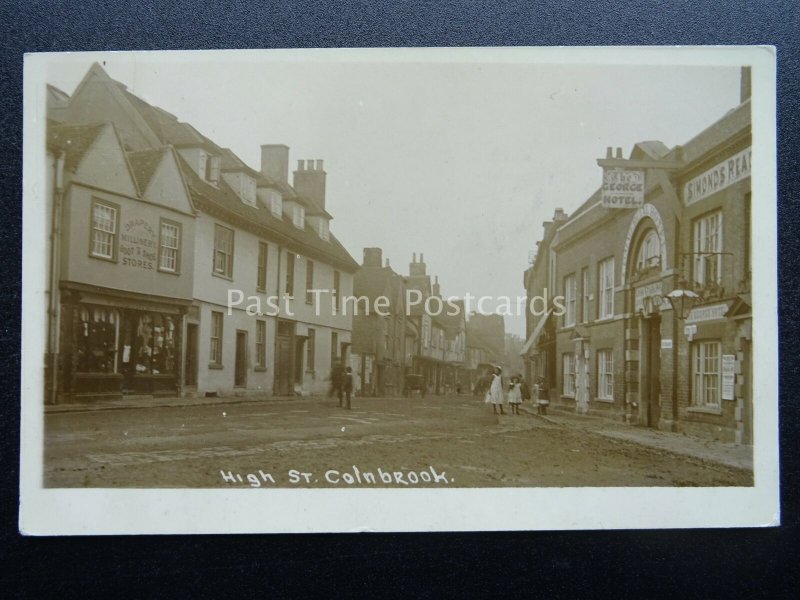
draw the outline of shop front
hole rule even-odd
[[[95,292],[88,293],[68,288],[62,289],[60,357],[60,402],[119,397],[126,395],[176,396],[181,393],[183,324],[186,306],[172,299],[161,302],[151,298],[140,298],[127,294]]]

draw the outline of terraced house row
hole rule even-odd
[[[528,338],[523,349],[529,379],[538,379],[554,405],[605,416],[648,427],[690,433],[737,443],[752,444],[752,348],[750,216],[751,206],[751,112],[747,69],[743,70],[741,103],[686,143],[670,149],[656,140],[637,143],[625,160],[620,149],[597,161],[605,168],[643,173],[643,200],[630,208],[604,201],[602,188],[568,214],[559,208],[547,223],[534,260],[523,278],[529,297],[558,294],[564,296],[565,311],[559,316],[552,306],[544,315],[528,314]],[[642,182],[641,175],[631,175],[625,184],[630,187]],[[609,179],[609,186],[619,186],[620,179]]]
[[[48,226],[51,236],[48,325],[47,400],[53,403],[124,395],[311,394],[326,391],[332,363],[348,360],[353,318],[340,309],[340,298],[352,294],[353,276],[359,266],[330,231],[331,214],[326,210],[326,174],[321,160],[300,160],[289,183],[289,148],[278,144],[261,146],[261,169],[253,169],[176,116],[137,97],[95,63],[71,96],[49,85],[47,90]],[[229,308],[231,289],[263,301],[263,315],[246,314],[247,301]],[[328,290],[314,298],[311,289]]]

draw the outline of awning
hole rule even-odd
[[[553,309],[549,309],[544,315],[542,315],[528,339],[526,341],[519,355],[526,355],[534,347],[535,347],[547,321],[551,314]]]

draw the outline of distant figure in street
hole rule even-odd
[[[461,394],[461,382],[459,381],[457,381],[455,386],[456,394],[459,395]]]
[[[513,376],[510,381],[508,397],[508,401],[511,407],[512,414],[519,415],[519,407],[521,403],[521,384],[518,376]]]
[[[501,375],[502,371],[500,367],[495,367],[490,386],[486,396],[486,402],[492,404],[494,414],[497,414],[499,406],[499,410],[500,414],[505,414],[504,412],[503,405],[505,401]]]
[[[332,397],[335,393],[339,399],[339,406],[342,406],[342,400],[341,389],[343,373],[343,369],[341,364],[337,363],[332,366],[330,379],[331,385],[328,395],[328,397]]]
[[[525,402],[531,400],[531,394],[530,389],[527,383],[523,378],[521,374],[518,374],[517,377],[520,383],[520,389],[522,402]]]
[[[533,400],[537,407],[537,414],[543,415],[547,415],[547,406],[549,405],[549,401],[546,398],[542,397],[543,386],[544,380],[540,379],[533,385]]]
[[[353,382],[352,369],[348,366],[345,370],[341,380],[341,384],[339,390],[339,406],[342,406],[343,396],[345,401],[344,407],[349,410],[351,407],[351,395],[353,388]]]

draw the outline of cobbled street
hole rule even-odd
[[[228,487],[423,487],[713,486],[752,486],[752,471],[636,443],[625,431],[639,429],[622,426],[622,433],[612,438],[597,430],[605,426],[599,418],[588,421],[568,416],[539,417],[528,407],[519,415],[494,416],[489,406],[471,397],[355,398],[350,411],[338,407],[335,398],[272,400],[238,399],[210,404],[48,412],[45,417],[45,487],[223,488]],[[361,476],[365,472],[374,474],[375,484]]]

